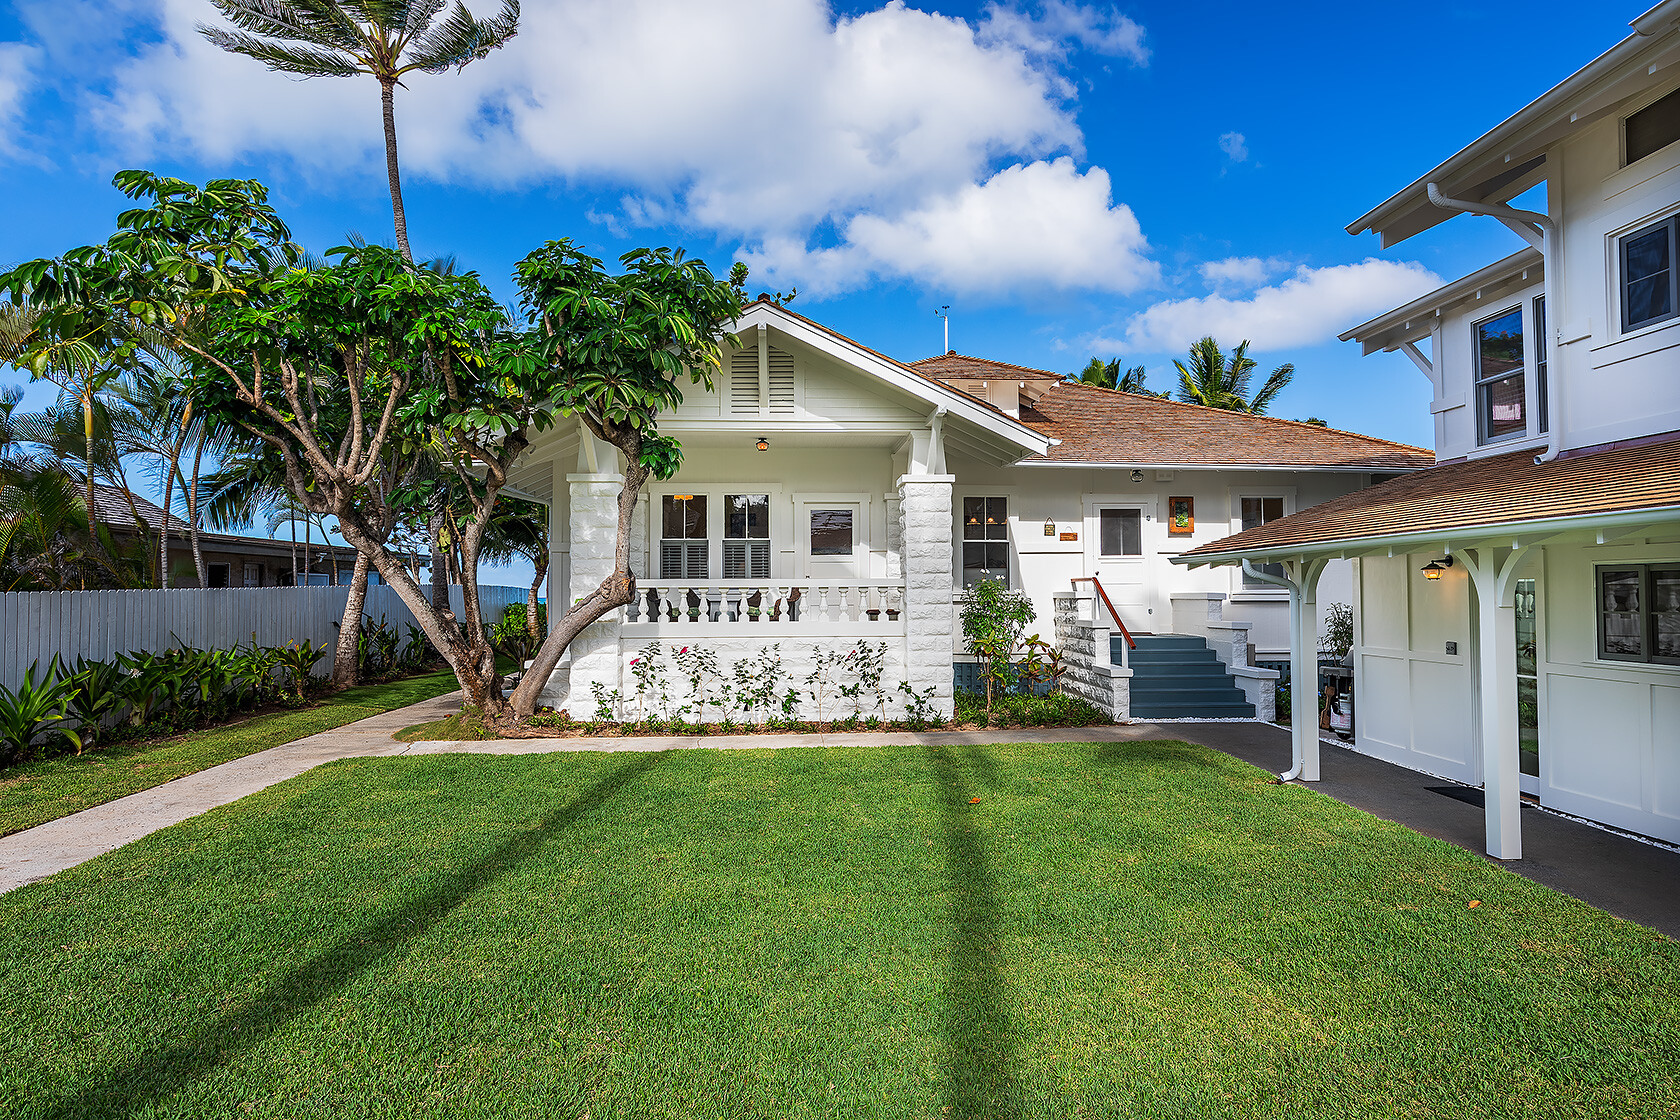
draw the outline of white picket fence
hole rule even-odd
[[[33,663],[45,668],[55,654],[70,665],[80,656],[99,661],[133,651],[157,651],[177,646],[230,649],[242,645],[277,646],[305,640],[334,647],[349,587],[308,586],[284,588],[183,589],[0,593],[0,686],[15,688]],[[369,586],[363,615],[376,622],[382,618],[404,636],[414,617],[391,586],[378,584]],[[481,610],[486,621],[498,619],[506,603],[525,604],[527,588],[479,585]],[[458,616],[462,609],[462,590],[451,586],[451,603]],[[330,672],[330,657],[318,665],[318,673]]]

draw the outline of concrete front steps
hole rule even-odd
[[[1128,661],[1133,674],[1130,684],[1130,717],[1136,719],[1185,718],[1256,718],[1256,710],[1202,637],[1167,635],[1136,635],[1136,647],[1129,651]],[[1111,640],[1111,658],[1114,664],[1121,664],[1123,637],[1116,635]]]

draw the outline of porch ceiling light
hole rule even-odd
[[[1130,473],[1130,481],[1133,483],[1142,483],[1144,480],[1143,472],[1139,469],[1133,469]]]
[[[756,450],[760,452],[767,452],[769,448],[769,441],[765,438],[761,437],[755,442]]]
[[[1433,581],[1441,579],[1444,572],[1454,564],[1453,558],[1449,555],[1437,561],[1431,561],[1421,569],[1426,579]]]

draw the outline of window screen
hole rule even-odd
[[[1631,115],[1624,122],[1626,163],[1630,164],[1680,139],[1680,88]]]
[[[1000,497],[965,497],[962,503],[962,585],[967,588],[988,579],[1002,580],[1006,585],[1010,580],[1009,559],[1007,499]]]
[[[1283,498],[1279,497],[1243,497],[1241,501],[1242,530],[1248,530],[1281,518],[1285,515]],[[1275,586],[1251,576],[1244,572],[1242,585],[1247,588],[1270,588]],[[1282,577],[1284,573],[1282,565],[1277,563],[1252,565],[1259,571]]]
[[[1141,512],[1134,509],[1102,509],[1099,514],[1099,540],[1100,554],[1106,557],[1121,556],[1141,556]]]
[[[1477,368],[1476,385],[1481,441],[1488,442],[1523,435],[1527,430],[1526,391],[1522,314],[1520,306],[1475,326],[1475,338]]]
[[[854,523],[854,511],[850,509],[812,509],[810,513],[810,555],[814,557],[843,557],[853,555]]]
[[[767,495],[726,495],[726,525],[723,549],[723,578],[728,579],[768,579],[770,574],[769,508]]]

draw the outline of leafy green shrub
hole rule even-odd
[[[32,757],[40,740],[68,740],[80,751],[82,743],[68,709],[69,700],[77,690],[73,677],[65,672],[56,655],[38,682],[39,663],[32,663],[16,691],[0,687],[0,763],[23,761]]]
[[[521,662],[531,658],[541,638],[532,639],[527,623],[525,604],[510,603],[505,605],[500,616],[494,623],[487,626],[487,636],[499,652]],[[537,603],[537,618],[539,635],[547,635],[546,603]]]
[[[1101,725],[1113,722],[1103,711],[1083,699],[1064,692],[1053,692],[1043,695],[1031,693],[1001,693],[994,695],[989,705],[984,694],[963,690],[955,694],[956,719],[960,723],[1055,727]]]

